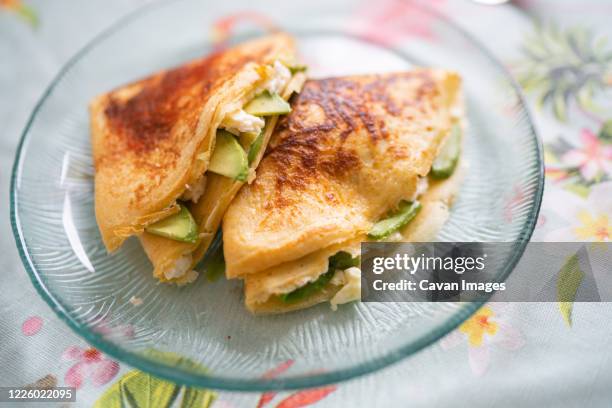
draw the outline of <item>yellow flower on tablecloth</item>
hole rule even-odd
[[[512,326],[508,319],[508,315],[504,310],[508,308],[508,304],[498,303],[491,303],[481,308],[472,316],[458,327],[458,329],[450,333],[441,340],[441,348],[449,350],[467,341],[467,346],[469,365],[475,376],[482,376],[489,367],[491,350],[498,346],[508,351],[517,350],[524,346],[525,341],[520,330]]]
[[[577,217],[581,225],[574,228],[574,232],[579,239],[586,240],[606,241],[612,239],[612,224],[607,214],[602,213],[596,214],[594,217],[588,210],[583,210],[578,213]]]
[[[467,336],[470,346],[478,347],[482,345],[485,334],[492,336],[496,334],[499,328],[497,323],[490,320],[494,315],[493,311],[490,307],[486,306],[480,309],[470,318],[460,325],[459,331]]]

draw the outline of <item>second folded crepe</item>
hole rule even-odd
[[[439,218],[434,206],[448,204],[454,190],[447,183],[456,184],[457,174],[434,186],[432,194],[427,194],[427,177],[437,156],[462,117],[460,77],[449,71],[423,69],[400,73],[334,78],[307,82],[301,94],[292,101],[293,112],[278,124],[254,183],[242,189],[226,213],[222,224],[227,278],[245,278],[246,306],[255,313],[283,312],[309,306],[333,298],[352,279],[350,274],[334,275],[335,270],[349,270],[358,263],[359,244],[388,213],[406,207],[424,193],[423,201],[431,201],[421,215]],[[408,234],[409,225],[398,232]]]

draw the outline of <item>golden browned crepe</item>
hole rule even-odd
[[[278,265],[265,271],[245,276],[245,304],[250,311],[257,314],[266,314],[283,313],[306,308],[324,302],[330,301],[347,282],[340,280],[332,280],[321,290],[313,295],[293,303],[286,303],[280,300],[276,295],[290,292],[300,286],[301,282],[310,282],[320,275],[328,270],[329,257],[342,250],[358,256],[360,252],[360,243],[367,240],[368,236],[364,235],[350,242],[322,249],[297,260]],[[438,231],[449,218],[451,205],[460,187],[465,174],[465,167],[461,166],[449,179],[432,182],[426,193],[418,199],[423,208],[416,217],[394,237],[393,241],[414,242],[427,242],[433,239]]]
[[[258,168],[256,181],[241,190],[226,212],[223,222],[224,250],[227,278],[245,278],[246,306],[255,313],[281,312],[302,308],[331,298],[340,288],[333,281],[317,294],[297,303],[285,304],[275,295],[284,294],[315,280],[327,270],[329,257],[342,250],[353,253],[375,223],[396,207],[401,200],[414,200],[420,178],[426,177],[438,152],[461,112],[460,79],[455,73],[441,70],[421,69],[407,72],[334,78],[307,82],[301,94],[292,101],[292,113],[280,121],[263,160]],[[430,211],[424,207],[420,219]]]
[[[154,266],[154,276],[162,281],[170,281],[181,284],[186,283],[196,278],[197,274],[192,270],[205,254],[213,239],[227,208],[244,183],[236,180],[212,173],[206,173],[206,189],[204,194],[198,202],[188,204],[191,213],[199,226],[200,236],[200,241],[194,244],[179,242],[145,232],[140,236],[141,242],[149,258]],[[262,146],[257,156],[250,165],[250,182],[255,176],[255,170],[260,162],[278,120],[278,116],[274,116],[267,119]],[[302,72],[293,76],[281,96],[286,100],[295,92],[299,92],[306,78]]]
[[[177,200],[188,190],[199,183],[208,166],[214,146],[217,129],[228,113],[240,108],[253,97],[258,86],[265,82],[271,69],[264,69],[275,61],[294,61],[295,48],[292,38],[285,34],[276,34],[248,42],[191,62],[174,69],[163,71],[95,98],[90,104],[93,155],[95,167],[95,200],[96,218],[104,243],[109,251],[116,250],[129,235],[142,233],[145,227],[178,211]]]

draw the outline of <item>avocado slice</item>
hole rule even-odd
[[[241,132],[238,138],[241,146],[242,146],[244,150],[248,152],[250,147],[258,136],[259,136],[261,132]]]
[[[145,230],[146,232],[182,242],[195,243],[198,238],[198,227],[193,217],[187,208],[183,205],[179,204],[180,209],[179,212],[172,215],[146,227]]]
[[[251,145],[250,146],[248,153],[248,164],[251,165],[253,161],[254,161],[262,146],[264,137],[264,131],[262,131],[255,139]]]
[[[252,115],[259,116],[267,116],[287,114],[287,113],[291,112],[291,107],[281,96],[276,93],[271,93],[268,91],[264,91],[253,99],[244,107],[244,111]]]
[[[320,290],[322,290],[333,277],[335,270],[330,268],[328,271],[321,275],[314,281],[310,282],[303,286],[288,293],[279,295],[279,297],[283,302],[288,303],[293,303],[301,300],[306,298]]]
[[[454,124],[451,130],[451,134],[434,161],[429,175],[434,179],[446,179],[452,175],[458,163],[461,147],[461,127],[457,124]]]
[[[301,64],[294,60],[289,61],[285,60],[281,61],[281,63],[287,67],[293,75],[299,72],[303,72],[307,70],[307,65]]]
[[[299,72],[304,72],[307,70],[307,66],[302,64],[296,64],[291,64],[287,66],[287,67],[293,75]]]
[[[233,135],[227,131],[221,130],[217,132],[215,146],[208,169],[210,171],[240,181],[246,181],[248,174],[248,165],[247,154]]]
[[[206,277],[208,281],[213,282],[218,280],[225,272],[225,262],[223,250],[222,232],[218,231],[205,256],[204,266],[206,271]]]
[[[375,240],[382,240],[409,223],[417,215],[421,208],[421,204],[417,201],[411,202],[402,200],[397,211],[390,216],[376,223],[368,234],[368,237]]]
[[[329,267],[332,269],[339,269],[343,270],[347,269],[351,267],[355,267],[359,266],[360,262],[360,256],[353,257],[350,253],[344,251],[340,251],[329,258]]]
[[[358,256],[353,258],[352,255],[344,251],[341,251],[329,258],[329,264],[328,271],[318,277],[315,281],[307,283],[307,284],[288,293],[279,295],[280,300],[286,303],[293,303],[301,300],[324,288],[329,283],[333,277],[336,269],[341,269],[343,270],[360,264],[360,257]]]

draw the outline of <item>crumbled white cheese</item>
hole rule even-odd
[[[181,200],[186,201],[191,201],[197,203],[203,194],[205,190],[206,184],[206,178],[203,174],[193,185],[185,185],[186,189],[181,196]]]
[[[338,291],[330,301],[332,310],[337,310],[337,305],[359,300],[361,299],[361,270],[356,267],[352,267],[343,271],[343,279],[345,282],[344,286]]]
[[[273,65],[273,71],[272,75],[268,79],[263,86],[263,89],[267,90],[271,93],[280,93],[285,87],[291,78],[291,73],[289,69],[284,65],[277,60]]]
[[[418,177],[416,188],[414,195],[411,199],[411,201],[415,201],[416,200],[427,191],[428,187],[428,177]]]
[[[259,133],[265,125],[264,119],[247,113],[242,109],[236,109],[226,115],[221,124],[220,127],[236,135],[247,132]],[[275,61],[272,67],[268,68],[270,74],[266,81],[255,90],[255,96],[265,90],[271,93],[281,93],[292,77],[290,70],[279,61]]]
[[[396,231],[386,238],[386,241],[393,242],[400,242],[404,240],[403,236],[400,231]]]
[[[163,272],[167,280],[179,278],[186,274],[191,266],[192,261],[192,257],[191,253],[187,253],[181,257],[176,260],[174,266]]]
[[[221,123],[221,127],[232,133],[237,134],[245,132],[250,132],[259,133],[265,124],[264,119],[258,117],[247,113],[247,112],[242,109],[238,109],[227,114]]]
[[[341,286],[345,284],[346,282],[344,276],[344,271],[342,270],[337,269],[334,274],[330,282],[331,285],[336,286]]]
[[[139,306],[142,305],[143,301],[141,298],[134,296],[132,296],[129,300],[130,303],[135,306]]]
[[[199,275],[199,273],[198,272],[194,270],[190,270],[176,282],[179,286],[186,285],[184,284],[189,284],[195,281]]]
[[[285,294],[289,293],[306,285],[317,279],[317,277],[314,277],[308,276],[301,279],[291,283],[291,284],[277,289],[274,294],[278,295]]]

